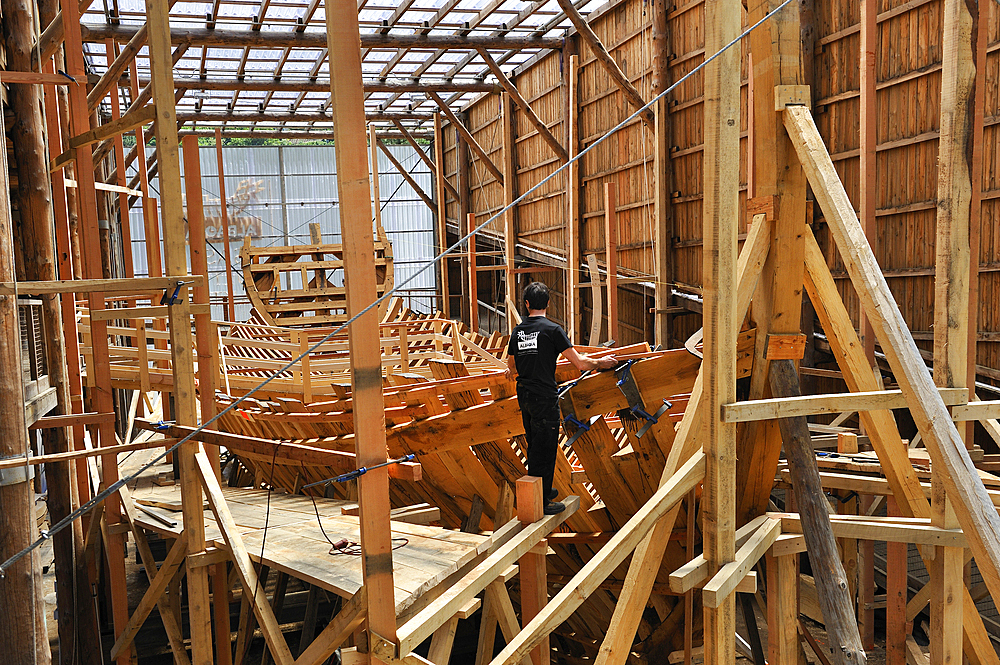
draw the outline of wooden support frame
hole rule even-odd
[[[873,255],[808,109],[791,105],[783,111],[784,122],[847,266],[864,308],[872,319],[873,325],[896,377],[908,398],[911,411],[934,463],[944,480],[947,491],[954,496],[957,517],[968,538],[988,588],[996,595],[1000,592],[1000,522],[956,429],[930,377]]]
[[[472,332],[479,333],[478,276],[476,246],[476,235],[472,234],[467,241],[468,245],[468,262],[469,268],[468,272],[469,288],[469,327]],[[476,214],[471,212],[467,216],[466,228],[470,232],[477,227]],[[455,344],[454,348],[460,353],[460,345]],[[453,334],[458,335],[457,328],[453,328]]]
[[[504,255],[506,262],[504,278],[506,298],[516,303],[521,296],[517,292],[517,279],[514,270],[516,251],[518,222],[515,201],[517,197],[516,159],[517,143],[517,132],[512,95],[505,93],[501,98],[501,110],[504,181],[504,206],[508,208],[504,215]],[[515,326],[512,316],[513,312],[508,311],[507,322],[508,334]]]
[[[71,149],[93,144],[119,135],[152,122],[156,114],[156,109],[151,105],[147,105],[134,110],[119,118],[76,136],[71,137],[69,144]]]
[[[488,154],[484,149],[476,140],[471,133],[437,92],[430,90],[425,90],[428,97],[433,100],[448,118],[465,142],[476,154],[480,159],[486,168],[497,180],[502,186],[505,182],[503,173],[498,169]]]

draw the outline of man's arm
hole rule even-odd
[[[610,354],[599,358],[589,355],[581,355],[574,347],[569,347],[562,353],[576,368],[582,372],[598,369],[609,369],[618,364],[616,357]]]
[[[517,375],[516,364],[514,355],[508,355],[506,360],[507,364],[507,369],[505,372],[505,378],[508,380],[513,380]]]

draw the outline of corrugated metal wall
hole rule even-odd
[[[239,255],[243,235],[234,222],[237,217],[245,218],[248,232],[254,233],[252,244],[256,247],[309,244],[309,224],[319,223],[325,243],[341,242],[334,146],[330,145],[312,146],[284,146],[224,146],[223,151],[223,171],[225,175],[229,218],[237,320],[246,320],[250,310],[242,284]],[[413,277],[434,255],[433,214],[383,154],[379,153],[379,184],[382,203],[382,222],[393,246],[396,285],[413,278],[405,287],[404,301],[416,311],[428,312],[435,308],[435,273],[431,269]],[[200,157],[207,235],[212,238],[213,219],[220,215],[218,165],[215,146],[201,146]],[[216,242],[209,242],[208,258],[214,319],[223,320],[223,300],[226,295],[224,248],[219,228]],[[433,192],[430,172],[411,146],[392,145],[388,148],[427,193]],[[130,216],[136,276],[148,274],[141,206],[132,208]],[[249,187],[258,191],[240,204],[233,204],[234,197]],[[158,180],[151,184],[154,196],[158,196]]]

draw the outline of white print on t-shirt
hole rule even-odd
[[[537,351],[538,345],[538,337],[539,333],[538,331],[527,333],[524,331],[518,331],[518,351],[528,351],[533,350]]]

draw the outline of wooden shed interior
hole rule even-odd
[[[1000,665],[1000,73],[1000,6],[975,0],[152,0],[0,0],[0,123],[7,140],[0,171],[0,655],[3,665],[206,664],[568,665],[726,665],[741,659],[757,665]],[[564,510],[551,515],[541,478],[528,475],[528,442],[507,349],[531,282],[549,287],[548,317],[563,326],[579,353],[616,356],[614,370],[582,372],[564,358],[555,365],[561,425],[552,486]],[[327,146],[336,163],[305,166],[334,179],[335,232],[311,222],[307,241],[265,242],[248,230],[243,198],[258,166],[241,162],[236,193],[222,149],[238,144]],[[416,236],[395,235],[380,185],[390,174],[432,225],[427,257],[415,263]],[[422,272],[433,285],[424,310],[403,296]]]

